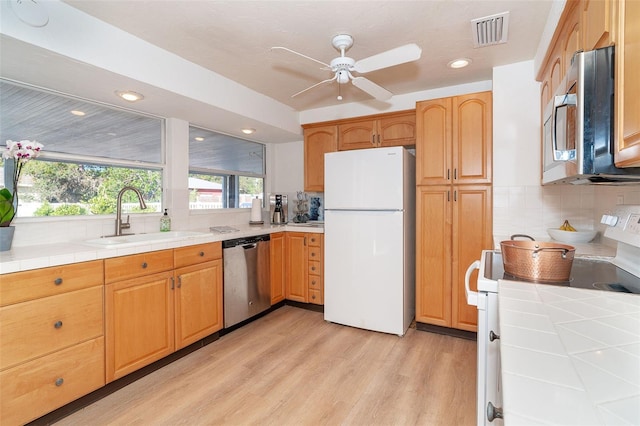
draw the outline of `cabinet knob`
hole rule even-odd
[[[316,270],[315,266],[312,266],[311,270],[314,271]]]
[[[63,326],[63,322],[59,320],[54,323],[54,328],[59,329]]]
[[[316,280],[312,280],[312,285],[316,285]]]
[[[500,339],[500,336],[493,332],[495,331],[491,330],[489,333],[489,339],[492,343],[495,339],[496,340]]]
[[[199,256],[202,257],[204,257],[205,254],[204,251],[200,251],[202,252],[199,252]]]
[[[311,254],[312,257],[315,257],[316,255],[315,251],[314,253],[313,251]]]
[[[55,279],[54,282],[55,285],[61,285],[63,283],[63,279],[59,277]]]
[[[315,300],[316,299],[316,295],[314,293],[314,296],[313,294],[311,298]]]
[[[497,407],[495,407],[490,401],[487,406],[487,408],[486,412],[488,421],[491,422],[496,419],[502,419],[503,417],[503,413],[501,408]]]
[[[62,378],[58,378],[55,380],[55,384],[57,387],[62,386],[63,382],[64,384],[64,379]]]
[[[146,262],[143,262],[141,266],[143,269],[146,269],[148,265]]]

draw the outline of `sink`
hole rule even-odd
[[[291,223],[287,223],[287,226],[302,227],[317,227],[319,228],[324,226],[324,223],[305,222],[303,223],[295,223],[289,222]]]
[[[208,233],[189,231],[172,231],[168,232],[146,233],[138,234],[134,234],[118,236],[111,236],[85,240],[84,243],[95,246],[99,246],[105,248],[113,248],[126,247],[140,244],[162,242],[188,238],[206,235],[210,235]]]

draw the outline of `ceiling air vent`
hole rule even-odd
[[[508,30],[509,12],[504,12],[502,13],[475,19],[471,21],[474,48],[484,47],[497,44],[506,43],[507,41]]]

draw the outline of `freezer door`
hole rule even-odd
[[[325,210],[334,209],[377,210],[400,210],[405,208],[403,204],[403,186],[405,180],[403,162],[406,151],[401,147],[343,151],[325,154]]]
[[[414,309],[411,296],[413,282],[407,278],[406,251],[403,239],[403,228],[404,216],[403,212],[379,211],[325,211],[325,320],[337,323],[375,331],[404,335],[413,317]]]

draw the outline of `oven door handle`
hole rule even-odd
[[[475,260],[467,269],[465,276],[465,290],[467,305],[478,306],[478,292],[472,291],[470,289],[470,283],[469,283],[471,275],[473,271],[480,268],[480,260]]]

